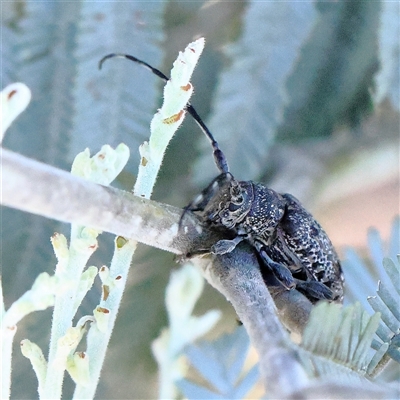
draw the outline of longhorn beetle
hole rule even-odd
[[[242,241],[246,241],[256,249],[262,273],[272,272],[282,285],[289,290],[295,288],[304,294],[310,301],[315,302],[322,299],[341,302],[343,297],[344,280],[339,259],[329,237],[314,218],[295,197],[289,194],[280,194],[262,184],[251,181],[237,181],[230,172],[226,159],[217,142],[192,105],[188,102],[185,108],[211,142],[215,163],[220,173],[184,210],[181,220],[187,211],[197,212],[211,228],[225,228],[233,239],[221,239],[209,249],[201,249],[188,257],[204,253],[224,254],[230,252]],[[115,57],[126,58],[145,67],[165,81],[168,81],[168,77],[147,63],[131,55],[113,53],[102,58],[99,63],[100,69],[105,60]]]

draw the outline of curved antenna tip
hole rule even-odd
[[[99,70],[101,70],[103,65],[103,64],[107,59],[115,57],[117,55],[114,53],[110,53],[112,54],[109,54],[105,56],[98,62],[98,66]]]
[[[228,173],[229,169],[227,161],[225,155],[219,147],[217,142],[208,128],[202,120],[195,109],[189,101],[186,106],[186,109],[189,113],[194,119],[200,128],[210,141],[213,148],[214,159],[217,167],[221,173]],[[148,69],[153,73],[165,81],[168,81],[168,77],[159,70],[151,66],[150,64],[131,55],[119,53],[112,53],[105,56],[100,60],[98,66],[100,70],[104,62],[108,59],[116,57],[119,58],[125,58],[141,65]],[[205,38],[201,38],[200,40]]]
[[[103,63],[107,60],[111,58],[129,58],[127,59],[134,58],[131,56],[126,54],[120,53],[111,53],[105,56],[99,61],[98,65],[99,69],[101,69],[103,65]],[[136,61],[135,59],[134,61]]]

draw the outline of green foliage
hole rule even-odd
[[[361,374],[375,378],[388,363],[390,358],[400,364],[400,349],[399,345],[400,325],[400,315],[399,311],[400,297],[400,251],[399,244],[400,220],[397,216],[394,221],[391,235],[387,252],[385,252],[382,239],[376,230],[371,230],[368,235],[369,249],[374,266],[373,270],[369,271],[368,267],[353,249],[348,249],[343,265],[349,295],[346,302],[357,301],[341,311],[337,305],[321,304],[313,310],[309,323],[305,331],[302,346],[316,354],[320,354]],[[399,365],[392,363],[389,369],[400,371]],[[396,264],[391,258],[384,258],[385,253],[398,260]],[[372,317],[368,314],[372,307],[374,313]],[[377,296],[372,296],[375,291]]]
[[[207,382],[208,388],[185,379],[178,382],[178,386],[186,398],[190,399],[199,398],[228,399],[242,399],[254,385],[259,376],[257,364],[244,374],[242,372],[249,348],[250,344],[248,336],[244,328],[241,327],[236,329],[233,333],[223,335],[213,342],[203,342],[196,345],[192,345],[187,348],[186,354],[191,364],[201,375]]]
[[[263,171],[268,154],[282,120],[285,107],[289,100],[285,86],[288,78],[297,64],[300,51],[318,19],[318,14],[313,3],[283,2],[251,2],[245,14],[243,24],[243,32],[238,41],[230,45],[226,51],[231,63],[221,76],[215,98],[215,106],[210,119],[210,127],[218,136],[218,141],[226,154],[229,161],[231,170],[235,176],[245,179],[258,176]],[[213,176],[214,171],[207,167],[209,160],[209,148],[205,142],[202,146],[202,156],[196,164],[196,179],[204,185]],[[288,32],[287,25],[292,26]]]
[[[395,287],[399,287],[398,277],[394,271],[385,267],[387,261],[381,262],[386,258],[396,260],[397,256],[400,252],[400,218],[396,217],[393,222],[391,233],[388,243],[386,245],[376,229],[370,229],[368,233],[368,248],[370,256],[367,263],[355,250],[347,247],[342,264],[345,272],[346,281],[348,282],[346,292],[346,299],[348,303],[357,301],[361,303],[364,309],[371,309],[367,298],[375,293],[377,288],[377,281],[379,280],[389,286],[391,281]]]
[[[226,153],[234,174],[246,180],[277,173],[293,189],[284,166],[297,159],[299,147],[283,160],[276,148],[287,150],[286,138],[298,145],[298,139],[307,139],[311,149],[315,138],[326,151],[321,153],[312,150],[312,160],[323,159],[320,169],[305,170],[301,158],[295,167],[304,179],[318,185],[327,165],[326,150],[335,151],[335,127],[347,123],[357,127],[349,132],[349,136],[359,133],[356,146],[363,146],[366,134],[356,123],[369,111],[369,92],[375,84],[377,93],[373,98],[375,110],[386,100],[390,108],[398,109],[399,4],[387,2],[247,2],[208,2],[207,7],[202,3],[182,2],[92,2],[82,0],[73,2],[10,2],[2,4],[2,84],[21,80],[32,89],[33,99],[27,110],[11,128],[4,142],[5,147],[50,164],[68,169],[74,156],[87,146],[96,151],[105,143],[116,145],[122,141],[131,148],[132,158],[118,185],[131,190],[139,158],[138,145],[148,138],[150,118],[161,100],[160,82],[147,71],[124,60],[109,61],[99,73],[96,66],[100,58],[111,52],[132,53],[166,72],[171,68],[168,62],[161,68],[162,61],[171,58],[197,35],[206,35],[206,51],[193,79],[195,88],[194,104],[204,119],[211,108],[210,127]],[[174,265],[169,254],[141,248],[131,286],[127,290],[104,373],[113,383],[102,381],[98,397],[125,396],[135,388],[137,398],[154,397],[157,389],[140,383],[149,380],[156,367],[151,359],[150,344],[166,321],[163,305],[163,294],[170,266]],[[2,262],[5,299],[11,303],[30,287],[36,276],[43,271],[52,272],[54,259],[48,238],[56,231],[65,232],[66,228],[57,223],[5,208],[2,212]],[[162,201],[182,205],[216,172],[209,147],[194,125],[186,121],[179,134],[179,139],[170,145],[155,196]],[[345,266],[349,299],[360,301],[364,309],[370,306],[365,297],[375,293],[377,280],[385,276],[381,265],[374,276],[366,273],[368,266],[353,254],[348,258],[355,266],[350,273]],[[16,398],[32,397],[37,384],[27,361],[16,358],[13,393]],[[42,344],[45,338],[45,315],[19,329],[18,333]],[[110,239],[106,235],[91,262],[100,266],[109,259]],[[231,316],[230,307],[210,291],[199,307],[214,308],[217,302]],[[380,134],[388,134],[386,126],[378,125],[369,138],[372,149],[380,147]],[[87,299],[86,310],[92,310],[98,293]],[[382,326],[387,338],[393,333],[383,322]],[[381,264],[383,258],[376,252],[372,258]],[[195,184],[186,173],[191,167]],[[380,351],[386,340],[377,339]],[[67,384],[64,395],[72,397]],[[350,154],[355,147],[345,145]],[[197,139],[201,144],[201,150],[196,150]]]
[[[128,167],[136,172],[139,159],[137,148],[149,135],[149,122],[159,99],[158,82],[138,67],[136,72],[129,63],[119,62],[107,65],[99,73],[98,62],[103,55],[118,50],[135,53],[156,65],[160,63],[162,54],[159,45],[163,37],[162,25],[163,3],[116,2],[95,3],[82,1],[70,3],[56,2],[9,2],[2,17],[2,47],[7,57],[4,67],[3,84],[16,81],[23,81],[31,88],[33,95],[32,101],[25,114],[13,125],[5,139],[4,146],[26,155],[66,169],[70,166],[75,155],[86,147],[96,150],[105,143],[116,145],[123,141],[136,151]],[[3,270],[3,278],[5,297],[9,302],[28,289],[34,278],[43,270],[52,271],[54,262],[49,239],[54,231],[65,232],[66,228],[57,223],[11,210],[2,210],[2,245],[9,250],[2,256],[2,261],[7,268]],[[32,397],[35,392],[35,377],[17,351],[14,363],[14,386],[11,391],[16,398]],[[38,316],[37,322],[44,330],[36,329],[39,335],[19,329],[20,334],[29,337],[44,348],[49,328]],[[93,261],[106,257],[107,247],[103,244],[101,253],[95,256]],[[89,310],[93,309],[97,295],[85,302]],[[71,386],[67,384],[64,392],[67,397],[72,397]]]
[[[377,296],[369,297],[368,301],[373,309],[381,314],[381,324],[377,332],[379,339],[372,343],[373,348],[377,350],[377,354],[372,365],[369,368],[369,373],[374,376],[376,369],[379,373],[379,369],[385,367],[385,361],[389,357],[396,361],[400,364],[400,314],[399,310],[400,298],[400,253],[397,257],[397,264],[390,259],[386,258],[383,261],[383,266],[389,279],[387,283],[382,280],[378,285]]]
[[[319,19],[308,41],[302,50],[296,68],[288,82],[288,89],[291,101],[286,110],[284,122],[280,130],[280,137],[286,139],[293,140],[330,135],[335,125],[347,122],[354,126],[358,125],[359,120],[369,109],[371,105],[369,90],[371,86],[373,75],[378,70],[377,57],[377,40],[380,11],[380,2],[348,2],[330,3],[321,1],[316,3],[319,14]]]
[[[380,70],[376,78],[376,86],[375,101],[380,102],[383,98],[388,97],[393,107],[399,110],[400,104],[400,94],[398,89],[399,81],[399,76],[398,72],[400,67],[400,44],[398,38],[400,34],[400,24],[399,20],[400,6],[399,2],[388,2],[386,1],[381,4],[382,10],[380,19],[379,34],[379,48]]]
[[[323,376],[331,373],[335,369],[332,364],[328,370],[326,367],[326,360],[331,360],[340,365],[342,365],[362,375],[364,375],[371,358],[368,353],[374,335],[379,323],[380,318],[380,314],[376,313],[371,318],[366,311],[363,311],[359,303],[357,303],[342,310],[341,306],[336,304],[322,303],[317,305],[312,312],[302,340],[302,347],[312,353],[307,363],[312,364],[314,376]],[[320,365],[320,357],[324,359]]]

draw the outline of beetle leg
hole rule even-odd
[[[244,240],[246,238],[243,236],[236,236],[234,239],[230,240],[220,240],[211,247],[211,252],[214,254],[224,254],[233,251],[237,244]]]
[[[272,260],[267,253],[264,245],[259,242],[255,242],[255,246],[260,256],[264,263],[274,274],[277,278],[287,289],[291,289],[297,287],[291,271],[285,266]]]
[[[333,300],[334,298],[333,291],[326,286],[326,285],[321,282],[315,281],[302,281],[296,279],[296,288],[307,295],[311,296],[316,299],[321,300]]]

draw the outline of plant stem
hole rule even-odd
[[[173,75],[175,70],[184,71],[174,75],[177,79],[168,81],[164,93],[164,104],[154,117],[151,126],[151,134],[149,143],[145,142],[139,147],[142,159],[139,168],[138,176],[134,189],[134,194],[144,198],[150,198],[165,152],[169,142],[183,120],[184,114],[183,110],[189,99],[192,91],[182,89],[189,84],[189,79],[204,45],[204,39],[200,39],[188,45],[184,53],[180,53],[171,73]],[[87,386],[77,385],[74,395],[76,399],[93,397],[96,389],[108,344],[120,304],[132,258],[137,246],[137,241],[133,239],[116,239],[115,250],[110,269],[110,275],[112,279],[119,279],[118,284],[110,288],[109,295],[101,300],[99,307],[107,311],[109,317],[108,324],[104,332],[100,331],[99,324],[92,326],[88,335],[88,344],[87,353],[89,357],[89,364],[91,384]],[[119,240],[126,242],[121,246],[117,245]],[[173,236],[177,235],[175,230]]]
[[[10,327],[4,326],[2,322],[2,334],[1,373],[1,399],[9,399],[10,395],[11,381],[11,372],[12,350],[13,340],[17,330],[17,326]]]
[[[56,278],[66,281],[67,289],[56,295],[51,332],[48,365],[45,384],[43,394],[43,398],[48,399],[56,399],[61,398],[62,387],[67,358],[65,357],[60,358],[58,354],[59,346],[59,340],[66,335],[67,331],[72,325],[72,321],[75,314],[75,300],[80,279],[83,271],[89,258],[97,247],[97,232],[93,230],[84,232],[84,228],[72,224],[71,229],[71,238],[68,264],[64,270],[56,269]]]

